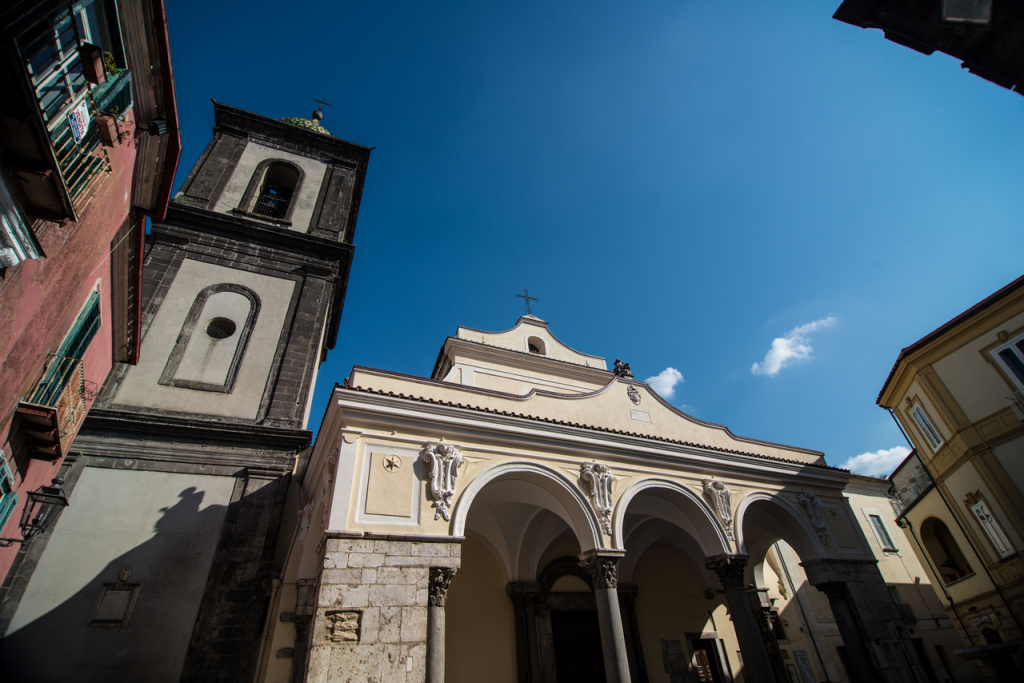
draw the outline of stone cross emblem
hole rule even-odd
[[[435,520],[442,518],[446,521],[450,521],[450,512],[452,505],[452,500],[456,492],[456,482],[458,475],[458,469],[465,461],[457,447],[440,444],[426,446],[423,452],[423,461],[428,465],[430,473],[430,487],[433,500],[432,507],[436,509]]]
[[[607,465],[594,463],[582,463],[580,470],[580,479],[589,485],[590,491],[589,496],[594,509],[601,521],[603,533],[610,536],[612,532],[611,523],[612,501],[612,486],[615,479]]]
[[[806,508],[810,519],[823,545],[828,546],[828,526],[823,512],[821,503],[814,493],[804,492],[798,493],[798,501],[801,506]]]
[[[731,509],[731,493],[722,481],[705,479],[702,483],[705,496],[712,505],[724,527],[730,541],[735,541],[733,525],[733,515]]]

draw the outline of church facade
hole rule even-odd
[[[450,681],[788,681],[789,674],[774,636],[764,568],[772,546],[782,539],[793,550],[810,584],[826,596],[846,650],[852,681],[926,681],[898,610],[844,491],[850,474],[826,465],[822,453],[735,436],[725,427],[691,418],[666,402],[618,360],[610,371],[604,359],[575,351],[558,340],[542,320],[527,314],[509,331],[489,333],[463,327],[445,341],[429,379],[357,366],[333,394],[301,485],[301,515],[291,529],[282,529],[283,567],[271,603],[257,670],[257,681]]]
[[[154,221],[143,268],[141,353],[136,365],[119,364],[113,368],[60,471],[71,503],[51,530],[34,539],[6,593],[0,618],[2,678],[13,681],[249,681],[270,594],[274,550],[297,456],[307,448],[312,434],[306,429],[318,365],[336,342],[354,248],[353,237],[370,149],[331,136],[318,119],[272,119],[214,102],[215,134],[161,221]]]

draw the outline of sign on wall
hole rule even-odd
[[[85,135],[90,122],[90,118],[86,99],[83,99],[68,115],[68,120],[75,143],[79,143]]]
[[[817,683],[806,651],[802,650],[795,650],[794,654],[800,673],[803,683]]]

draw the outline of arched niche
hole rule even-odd
[[[922,542],[934,566],[938,572],[943,582],[947,585],[973,574],[973,571],[960,547],[944,522],[936,517],[929,517],[920,523],[920,534]]]
[[[552,468],[533,463],[511,462],[495,466],[482,473],[471,482],[456,502],[451,520],[451,533],[455,536],[472,535],[486,544],[500,560],[509,581],[532,580],[545,538],[552,540],[564,531],[560,524],[567,526],[575,536],[582,552],[601,547],[601,533],[598,519],[581,491],[563,475]],[[546,512],[558,518],[557,523],[550,521]]]
[[[159,380],[159,384],[204,391],[229,393],[233,391],[241,364],[260,311],[261,303],[259,296],[250,288],[235,283],[221,283],[206,287],[198,293],[187,315]]]

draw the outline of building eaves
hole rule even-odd
[[[352,391],[383,396],[405,400],[509,417],[556,425],[606,433],[693,448],[771,461],[843,472],[849,471],[837,467],[788,459],[684,441],[648,435],[581,423],[570,422],[519,413],[424,397],[375,389],[336,384],[335,390]]]
[[[591,366],[584,363],[555,358],[545,355],[537,354],[509,347],[476,340],[462,338],[450,335],[443,344],[431,375],[434,378],[444,356],[444,351],[450,339],[460,343],[473,344],[518,354],[534,359],[561,364],[574,368],[582,368],[611,376],[615,373],[609,370]]]
[[[912,344],[902,349],[883,385],[876,400],[876,405],[880,405],[881,398],[894,376],[899,366],[905,358],[939,337],[957,325],[1013,293],[1024,285],[1024,275],[1018,278],[937,328]]]

